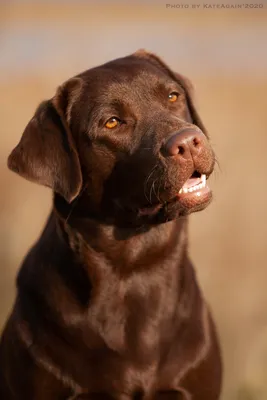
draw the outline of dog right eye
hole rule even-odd
[[[109,118],[105,124],[105,127],[109,129],[113,129],[117,127],[120,123],[121,121],[116,117],[113,117]]]
[[[176,102],[179,96],[179,93],[177,92],[171,92],[168,97],[169,101],[173,103],[174,102]]]

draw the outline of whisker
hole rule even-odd
[[[148,183],[150,179],[157,168],[159,166],[156,164],[152,169],[149,174],[144,183],[144,193],[145,197],[147,200],[148,202],[149,200],[146,193],[147,193],[147,191]]]
[[[215,163],[220,171],[221,173],[222,171],[219,160],[216,158],[215,159]]]
[[[155,181],[153,181],[150,189],[150,202],[149,200],[150,204],[152,204],[152,192],[154,185]]]
[[[158,180],[157,178],[155,181],[154,179],[153,186],[153,191],[156,197],[157,197],[157,194],[155,188],[155,184]]]
[[[157,194],[156,196],[159,201],[160,202],[161,202],[160,199],[159,195],[161,184],[161,179],[162,181],[161,177],[159,180]]]

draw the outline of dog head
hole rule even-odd
[[[205,208],[211,199],[211,192],[206,182],[214,167],[214,155],[205,129],[193,103],[191,84],[187,79],[171,70],[163,61],[153,54],[140,50],[132,55],[112,61],[82,73],[64,83],[52,99],[42,103],[27,126],[19,143],[8,158],[9,168],[28,179],[51,188],[55,193],[55,198],[59,206],[84,216],[92,217],[109,224],[128,226],[162,223]]]

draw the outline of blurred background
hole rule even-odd
[[[0,3],[0,241],[0,331],[11,309],[15,294],[15,277],[22,259],[41,231],[51,205],[51,194],[49,190],[25,181],[7,170],[6,161],[8,154],[17,143],[25,126],[42,100],[52,97],[58,85],[74,74],[114,58],[126,55],[140,48],[145,48],[158,54],[174,69],[189,77],[194,83],[199,111],[207,127],[220,164],[212,180],[214,203],[203,212],[191,216],[191,252],[202,287],[213,311],[221,340],[225,370],[223,400],[267,400],[267,190],[265,186],[267,167],[267,47],[267,3],[262,0],[249,2],[251,8],[246,8],[243,1],[219,2],[207,0],[206,5],[218,4],[220,8],[207,8],[202,1],[167,1],[176,7],[166,7],[166,1],[78,1],[2,1]],[[227,5],[243,4],[241,8],[222,8]]]

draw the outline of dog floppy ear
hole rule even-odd
[[[165,71],[169,75],[181,85],[185,92],[186,97],[188,106],[192,120],[193,124],[199,127],[203,133],[204,133],[208,136],[207,132],[199,115],[196,109],[194,102],[194,91],[193,86],[189,79],[180,74],[173,72],[161,58],[154,54],[147,51],[143,49],[141,49],[134,53],[134,56],[144,58],[148,60]]]
[[[46,101],[40,104],[32,118],[24,130],[21,140],[11,153],[8,159],[8,167],[13,171],[25,178],[29,180],[48,187],[62,196],[69,202],[75,199],[81,190],[82,182],[82,174],[78,156],[71,133],[67,124],[62,106],[66,100],[63,96],[66,91],[59,89],[58,94],[51,100]]]

